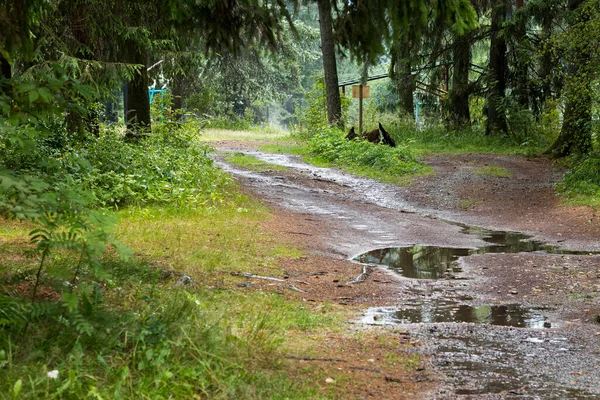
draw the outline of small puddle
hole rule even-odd
[[[416,246],[378,249],[357,256],[353,260],[361,263],[383,265],[388,267],[403,276],[416,279],[439,279],[447,277],[449,273],[461,271],[452,265],[458,258],[475,254],[498,253],[514,253],[543,251],[556,254],[587,255],[591,252],[573,251],[563,250],[536,240],[529,240],[531,236],[516,232],[493,231],[474,227],[463,226],[461,233],[475,235],[481,240],[489,244],[479,248],[460,248],[414,245]]]
[[[535,329],[548,328],[553,326],[542,313],[543,309],[539,308],[525,308],[518,304],[496,305],[467,305],[448,299],[440,299],[428,302],[416,301],[405,303],[401,309],[383,307],[369,309],[361,320],[362,323],[377,324],[396,324],[461,322]]]

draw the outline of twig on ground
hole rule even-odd
[[[353,280],[346,283],[347,285],[352,284],[354,284],[362,282],[367,279],[371,272],[371,265],[365,265],[367,264],[363,265],[362,272],[358,277]]]
[[[308,233],[301,232],[287,231],[283,231],[283,233],[293,234],[300,235],[313,236],[312,234]]]
[[[310,361],[314,361],[335,362],[346,362],[345,360],[333,358],[321,358],[309,356],[293,355],[285,355],[285,358],[292,359]]]
[[[290,290],[300,292],[298,293],[308,294],[309,292],[302,290],[292,285],[288,286],[285,286],[285,288]]]
[[[232,272],[222,271],[220,272],[228,273],[233,276],[243,276],[248,278],[259,279],[274,281],[279,282],[292,282],[307,285],[309,285],[309,283],[304,281],[291,279],[282,279],[273,277],[263,276],[253,274],[245,272]]]

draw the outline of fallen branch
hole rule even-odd
[[[288,286],[285,286],[285,288],[290,290],[305,294],[308,294],[309,292],[302,290],[292,285]]]
[[[347,285],[352,284],[354,284],[362,282],[367,279],[371,272],[371,265],[363,265],[362,272],[358,277],[353,280],[346,283]]]
[[[321,358],[309,356],[289,355],[285,355],[285,358],[292,359],[310,361],[314,361],[335,362],[346,362],[345,360],[333,358]]]
[[[308,233],[301,232],[287,231],[283,231],[283,233],[293,234],[300,235],[313,236],[312,234]]]
[[[248,273],[244,272],[229,272],[230,275],[235,276],[240,276],[240,275],[248,278],[259,279],[274,281],[279,282],[293,282],[302,284],[309,285],[307,282],[298,280],[288,279],[282,279],[273,277],[263,276]]]

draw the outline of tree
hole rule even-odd
[[[416,81],[415,76],[412,71],[411,52],[413,46],[407,41],[405,42],[400,39],[392,46],[391,53],[390,76],[394,84],[399,97],[399,105],[400,111],[403,115],[407,115],[414,119],[415,115],[414,106],[414,93],[416,86]]]
[[[502,133],[506,134],[508,131],[504,106],[504,100],[507,81],[508,60],[507,55],[507,46],[505,38],[502,32],[502,25],[505,21],[508,8],[506,0],[494,0],[492,4],[490,45],[489,68],[489,81],[487,100],[487,121],[486,134]]]
[[[331,12],[331,5],[330,0],[317,0],[319,16],[319,22],[321,38],[321,44],[323,65],[328,119],[330,125],[335,125],[342,126],[343,122],[341,112],[341,101],[338,84],[337,64],[335,52],[335,43],[333,33],[333,22]]]
[[[471,89],[469,82],[469,75],[471,59],[471,44],[469,34],[459,35],[453,34],[453,64],[452,87],[449,96],[449,108],[448,112],[450,124],[453,128],[458,129],[468,125],[470,121],[469,97]]]
[[[600,21],[599,14],[600,2],[596,0],[569,0],[568,5],[569,14],[568,21],[569,31],[564,37],[567,72],[564,90],[565,100],[566,101],[562,127],[559,136],[546,153],[555,158],[559,158],[573,154],[587,155],[592,147],[592,132],[591,128],[593,96],[592,83],[598,75],[599,60],[596,49],[599,37]]]

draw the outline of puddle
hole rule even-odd
[[[542,313],[543,309],[537,308],[525,308],[518,304],[496,305],[467,305],[448,299],[441,299],[428,302],[415,301],[403,304],[402,309],[392,308],[370,308],[360,322],[366,323],[383,324],[439,323],[448,322],[471,323],[536,329],[540,329],[553,326]]]
[[[453,271],[452,263],[460,257],[472,254],[473,249],[449,248],[426,246],[414,246],[410,247],[389,248],[374,250],[356,257],[354,260],[361,263],[385,265],[401,275],[409,278],[424,279],[439,279],[445,277],[448,272]]]
[[[414,245],[416,246],[378,249],[357,256],[354,260],[361,263],[383,265],[388,267],[403,276],[416,279],[440,279],[448,276],[448,273],[457,272],[457,268],[452,265],[458,258],[475,254],[496,253],[514,253],[543,251],[555,254],[587,255],[591,252],[571,251],[563,250],[536,240],[529,240],[531,236],[516,232],[493,231],[474,227],[463,226],[461,233],[476,236],[484,242],[490,244],[479,248],[460,248]]]

